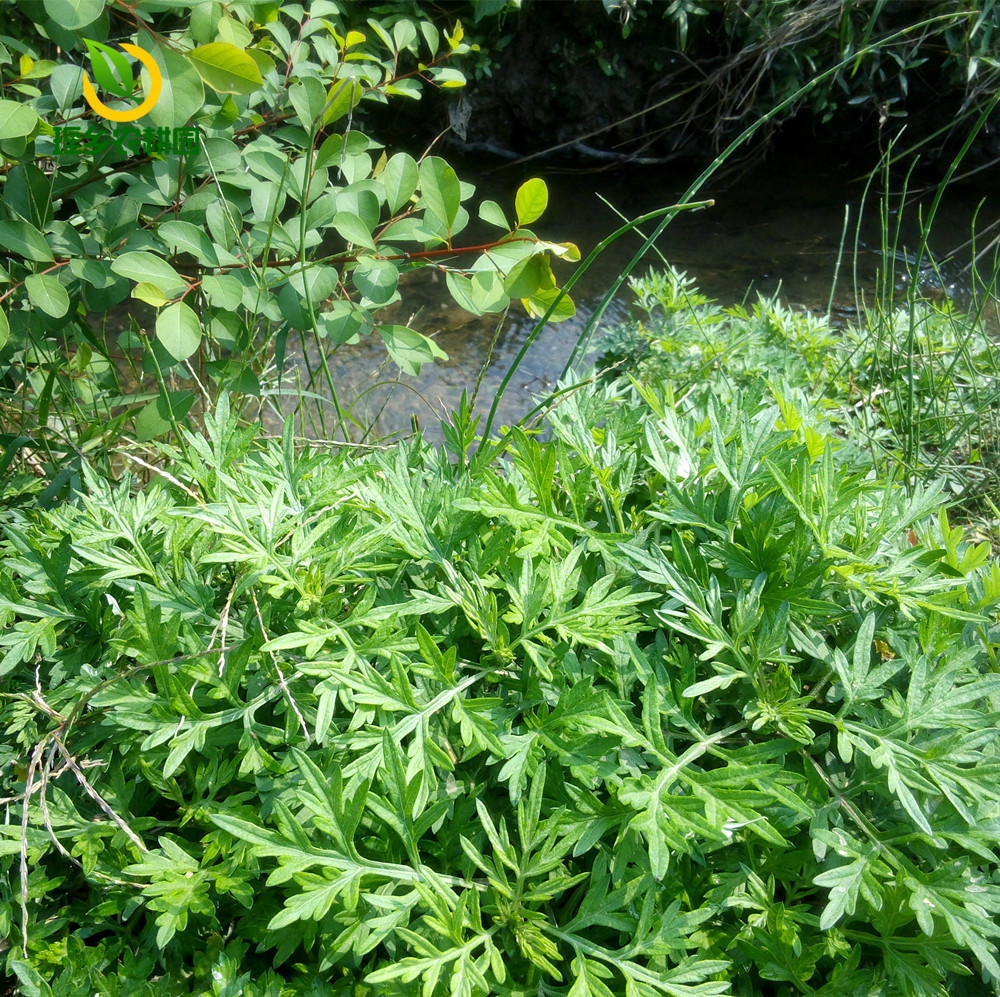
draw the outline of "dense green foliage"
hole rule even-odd
[[[448,426],[448,450],[415,443],[360,454],[296,453],[291,434],[268,442],[237,426],[224,397],[202,436],[186,432],[184,449],[159,445],[169,463],[140,491],[91,477],[83,500],[49,511],[7,513],[0,576],[2,631],[2,914],[9,966],[26,994],[497,995],[934,995],[997,992],[998,669],[1000,568],[941,513],[938,489],[908,491],[874,474],[873,461],[828,417],[844,399],[821,405],[803,384],[812,358],[794,320],[759,312],[758,324],[773,331],[769,385],[751,364],[760,343],[731,344],[732,369],[703,368],[688,387],[650,377],[579,386],[548,415],[548,441],[518,430],[475,453],[468,412]]]
[[[636,280],[637,318],[604,338],[612,370],[560,386],[517,426],[481,434],[468,398],[444,429],[446,445],[304,447],[290,418],[280,440],[247,423],[248,400],[274,398],[295,336],[338,344],[377,334],[404,371],[441,357],[421,332],[381,320],[409,269],[436,267],[456,301],[473,313],[502,312],[513,300],[557,320],[573,311],[553,282],[549,257],[577,254],[526,229],[546,210],[545,183],[527,180],[509,212],[489,201],[478,208],[497,241],[461,249],[472,190],[440,156],[388,149],[359,128],[370,107],[463,83],[455,59],[475,52],[446,6],[427,16],[412,4],[21,0],[0,43],[0,429],[0,955],[4,990],[30,997],[410,997],[794,997],[936,997],[1000,993],[1000,732],[1000,570],[985,539],[953,524],[995,489],[996,353],[981,320],[908,291],[904,308],[883,300],[862,327],[837,329],[772,301],[722,310],[674,270]],[[81,117],[99,134],[81,70],[86,67],[112,108],[125,112],[156,88],[119,54],[117,42],[142,45],[160,68],[167,96],[147,116],[157,129],[198,128],[200,152],[180,156],[155,145],[58,152]],[[840,82],[841,51],[769,95],[774,116]],[[684,32],[704,15],[686,2],[616,5],[626,29],[657,13]],[[781,3],[744,5],[748,23],[804,24]],[[109,310],[129,298],[152,310],[122,332]],[[656,221],[644,252],[678,206],[647,213],[604,241]],[[980,47],[995,14],[986,7],[964,41]],[[475,2],[480,28],[513,5]],[[136,384],[119,381],[120,353],[135,364]],[[805,4],[826,39],[825,5]],[[850,41],[880,56],[878,33]]]
[[[893,274],[886,280],[891,294],[873,300],[859,320],[833,327],[828,319],[788,307],[779,300],[760,299],[755,305],[724,308],[703,296],[685,274],[668,268],[632,282],[637,298],[636,318],[603,333],[604,362],[617,372],[623,367],[644,379],[671,381],[679,395],[691,391],[725,404],[733,401],[734,385],[749,385],[759,378],[780,378],[799,389],[824,410],[838,430],[871,449],[881,474],[926,482],[941,477],[948,492],[969,511],[996,493],[1000,460],[1000,362],[995,343],[995,326],[983,310],[963,311],[946,298],[924,298],[914,280],[907,283],[904,294],[892,295]],[[722,377],[705,379],[714,370]]]
[[[447,287],[459,304],[473,313],[504,312],[513,297],[540,316],[557,295],[549,257],[579,258],[575,246],[542,242],[528,228],[547,208],[545,183],[530,179],[518,192],[513,214],[486,200],[477,214],[497,235],[466,251],[460,246],[473,190],[442,157],[388,150],[360,129],[370,105],[420,99],[422,86],[458,88],[465,78],[451,63],[469,51],[459,23],[443,34],[429,20],[393,13],[374,18],[366,6],[331,2],[199,4],[89,0],[33,0],[11,8],[12,22],[0,44],[0,404],[21,431],[3,438],[3,450],[29,445],[55,464],[53,492],[79,479],[80,453],[106,446],[127,430],[142,442],[175,429],[198,399],[231,389],[239,399],[272,399],[280,393],[284,363],[297,337],[326,342],[325,349],[377,334],[401,369],[410,373],[445,354],[426,334],[382,318],[382,310],[400,299],[400,273],[428,266],[447,274]],[[113,42],[139,45],[163,75],[159,100],[134,123],[107,122],[89,108],[84,89],[92,75],[100,87],[99,104],[127,115],[152,94],[149,71],[139,75]],[[345,431],[332,384],[331,431]],[[571,299],[563,298],[552,320],[573,314]],[[118,375],[129,362],[136,381]],[[121,303],[132,318],[108,312]]]

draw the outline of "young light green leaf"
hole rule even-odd
[[[527,181],[518,189],[515,199],[515,206],[519,228],[530,224],[539,218],[547,208],[548,196],[547,186],[544,181],[539,178],[532,178]]]
[[[132,292],[132,297],[136,299],[141,300],[154,307],[160,307],[168,303],[169,300],[156,285],[144,281],[136,284]]]
[[[350,113],[361,100],[364,92],[364,87],[357,79],[350,78],[342,80],[335,80],[327,92],[326,101],[326,109],[323,115],[323,125],[329,125]]]
[[[200,345],[202,336],[201,326],[197,315],[192,308],[183,302],[176,302],[160,312],[156,320],[156,334],[159,341],[175,360],[183,361],[196,352]]]
[[[531,317],[539,319],[548,314],[548,321],[556,323],[572,318],[576,313],[575,304],[568,294],[563,293],[559,288],[550,288],[537,290],[533,295],[522,299],[522,303]],[[556,305],[550,314],[548,310]]]
[[[233,94],[251,94],[264,83],[259,70],[253,59],[234,45],[224,42],[213,42],[193,49],[188,54],[188,58],[194,66],[205,83],[218,93]]]
[[[215,24],[219,35],[218,40],[230,43],[238,48],[242,49],[251,44],[253,37],[251,30],[242,22],[231,16],[224,16]]]
[[[438,67],[431,70],[430,74],[432,79],[435,83],[443,88],[458,88],[466,85],[466,79],[465,74],[458,70],[445,67]]]
[[[479,217],[484,221],[506,232],[512,231],[502,209],[495,201],[489,200],[484,200],[479,207]]]

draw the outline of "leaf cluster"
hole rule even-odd
[[[521,186],[512,217],[491,200],[480,204],[477,215],[494,235],[463,246],[474,189],[440,156],[389,150],[362,129],[369,110],[392,101],[419,100],[424,88],[460,88],[465,78],[454,64],[471,51],[460,22],[443,32],[417,12],[403,14],[336,2],[196,4],[189,9],[148,0],[127,4],[97,0],[47,0],[25,6],[18,36],[0,39],[0,332],[6,399],[21,395],[22,427],[44,434],[53,404],[76,417],[99,417],[110,434],[134,419],[134,435],[142,442],[174,430],[199,398],[227,389],[247,398],[277,390],[295,336],[320,339],[328,349],[378,335],[402,372],[418,374],[423,364],[447,357],[424,330],[390,320],[384,309],[401,300],[400,276],[428,266],[447,276],[446,286],[460,306],[478,315],[503,312],[519,298],[533,315],[572,316],[574,304],[557,289],[552,258],[579,259],[575,246],[543,242],[529,228],[547,209],[547,187],[537,177]],[[158,100],[134,123],[109,123],[93,110],[93,97],[110,113],[128,113],[150,95],[150,71],[134,68],[121,45],[144,52],[163,80]],[[139,386],[119,386],[113,371],[122,354],[133,362]],[[124,332],[106,317],[117,306],[139,311]],[[273,363],[277,384],[263,373]]]

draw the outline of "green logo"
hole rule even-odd
[[[139,60],[148,71],[150,79],[149,92],[145,100],[137,107],[128,111],[116,111],[106,106],[100,101],[88,76],[84,74],[82,82],[85,100],[95,112],[108,120],[121,122],[134,121],[149,112],[155,104],[160,94],[162,83],[162,77],[156,62],[148,52],[130,43],[121,43],[120,48]],[[104,44],[84,38],[90,54],[93,77],[103,89],[118,98],[129,99],[135,86],[135,78],[129,61],[119,52]]]
[[[89,51],[93,76],[96,82],[108,93],[124,99],[130,98],[135,86],[134,75],[130,63],[121,53],[102,43],[84,38]],[[117,79],[112,71],[112,67],[117,75]]]

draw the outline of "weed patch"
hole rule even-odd
[[[89,476],[84,498],[51,510],[10,509],[4,519],[0,573],[1,793],[0,910],[8,970],[25,993],[510,995],[927,994],[996,991],[997,963],[997,659],[1000,568],[947,521],[936,485],[909,491],[876,475],[871,458],[841,437],[798,385],[739,387],[723,402],[658,380],[597,384],[563,395],[544,442],[520,429],[470,458],[468,412],[449,428],[450,451],[415,443],[365,454],[297,453],[292,436],[266,441],[238,428],[225,399],[181,451],[162,443],[167,468],[139,491]]]

